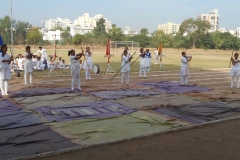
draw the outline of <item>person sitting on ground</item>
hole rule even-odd
[[[43,63],[44,65],[44,69],[48,69],[48,64],[46,58]]]
[[[44,70],[45,65],[43,63],[40,57],[37,57],[36,64],[36,66],[34,66],[34,69],[40,71]]]

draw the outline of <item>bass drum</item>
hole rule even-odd
[[[100,71],[100,67],[98,65],[94,65],[93,67],[93,71],[95,74],[99,74]]]

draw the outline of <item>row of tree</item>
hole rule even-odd
[[[55,28],[62,31],[61,36],[62,40],[58,43],[62,45],[95,45],[105,46],[107,42],[107,38],[109,38],[113,41],[132,41],[139,42],[140,47],[158,47],[161,42],[164,48],[187,48],[218,49],[226,50],[235,48],[237,51],[240,47],[240,40],[238,37],[234,36],[227,32],[225,33],[218,32],[218,31],[210,33],[206,32],[211,28],[211,24],[208,22],[199,18],[196,19],[190,18],[183,21],[179,29],[179,33],[170,34],[166,34],[162,31],[158,30],[150,34],[147,28],[142,28],[139,34],[124,35],[122,29],[113,24],[111,29],[107,32],[105,26],[105,21],[102,17],[97,23],[96,26],[93,31],[93,32],[82,35],[78,34],[72,37],[70,33],[70,28],[65,29],[59,28]],[[50,44],[50,41],[44,41],[41,33],[37,27],[32,27],[32,25],[27,22],[13,21],[14,33],[14,44],[28,44],[41,45]],[[0,19],[0,32],[3,38],[4,42],[10,43],[10,16],[6,16],[2,19]]]

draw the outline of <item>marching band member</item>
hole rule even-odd
[[[192,57],[192,56],[187,57],[186,54],[186,52],[182,52],[181,64],[180,71],[180,77],[181,83],[182,85],[186,85],[188,81],[189,71],[189,67],[188,62],[191,61]]]
[[[45,66],[40,58],[41,57],[37,57],[36,64],[34,67],[34,69],[40,71],[44,70]]]
[[[147,53],[143,52],[143,48],[141,48],[140,51],[139,55],[140,57],[140,69],[139,76],[141,79],[142,75],[142,71],[144,75],[144,78],[146,78],[146,69],[147,71],[146,64],[146,54]]]
[[[30,50],[32,49],[30,48],[32,47],[28,46],[27,45],[26,50],[24,54],[25,59],[24,62],[24,84],[27,84],[27,73],[29,73],[30,77],[30,84],[34,83],[32,82],[33,74],[33,59],[32,61],[33,55]]]
[[[150,54],[149,49],[146,49],[146,64],[147,72],[150,72],[151,62],[151,52]]]
[[[83,67],[85,71],[86,80],[92,79],[91,78],[91,71],[93,68],[92,56],[92,52],[90,51],[90,47],[87,47],[86,50],[86,52],[84,56],[85,56],[84,67]]]
[[[2,45],[0,55],[0,83],[1,91],[2,95],[8,95],[8,80],[12,79],[11,78],[10,65],[11,61],[13,61],[13,57],[8,54],[7,53],[7,45]]]
[[[21,54],[19,54],[16,60],[16,64],[18,68],[18,70],[23,71],[24,70],[23,67],[24,59]]]
[[[128,55],[128,51],[126,50],[124,50],[122,60],[122,70],[121,68],[122,75],[121,80],[121,84],[123,84],[125,74],[126,76],[126,82],[128,86],[129,84],[129,78],[130,66],[130,62],[133,57],[131,57]]]
[[[79,60],[82,56],[85,53],[82,53],[75,55],[75,50],[73,50],[69,51],[69,52],[71,64],[71,72],[72,78],[71,89],[74,90],[74,83],[76,79],[77,81],[79,91],[80,89],[81,91],[80,82],[80,71],[81,67],[79,61]]]
[[[233,65],[232,70],[231,68],[230,76],[232,77],[230,89],[231,88],[233,87],[235,76],[236,78],[236,82],[237,88],[239,88],[239,84],[240,68],[240,60],[238,60],[239,55],[240,54],[236,53],[235,52],[234,57],[235,58],[231,57],[231,61]]]
[[[40,46],[39,49],[34,55],[38,55],[36,54],[40,53],[41,60],[44,61],[45,58],[47,61],[48,57],[46,50],[44,49]]]
[[[158,52],[158,48],[156,48],[156,50],[154,52],[155,56],[154,63],[157,64],[156,61],[159,63],[160,63],[159,58]]]

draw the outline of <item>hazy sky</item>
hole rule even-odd
[[[138,31],[142,28],[148,28],[150,32],[151,32],[157,29],[158,24],[166,23],[169,19],[174,22],[180,24],[185,19],[191,17],[196,18],[196,16],[202,13],[209,13],[210,10],[215,9],[219,9],[220,19],[220,27],[224,27],[227,29],[235,29],[240,26],[240,21],[239,17],[240,13],[240,0],[13,0],[13,18],[17,20],[25,21],[29,22],[35,26],[41,26],[41,20],[54,19],[58,17],[67,18],[71,19],[72,21],[85,13],[90,13],[91,18],[92,17],[97,14],[102,14],[106,18],[119,27],[124,28],[124,26],[130,26],[131,29]],[[2,18],[10,13],[10,0],[0,0],[1,4],[0,18]]]

